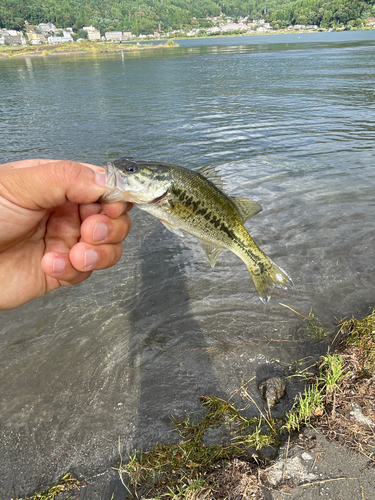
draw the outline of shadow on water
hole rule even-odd
[[[186,413],[202,413],[202,408],[198,398],[202,395],[215,392],[220,384],[211,365],[207,351],[203,348],[206,344],[205,336],[189,307],[190,298],[181,250],[183,246],[182,242],[158,225],[153,232],[145,237],[138,250],[137,261],[141,263],[137,271],[134,286],[135,299],[128,317],[130,331],[136,333],[130,337],[133,344],[129,349],[137,354],[129,360],[133,365],[130,369],[138,373],[138,407],[134,413],[138,414],[137,427],[132,442],[137,450],[147,451],[163,441],[168,442],[177,438],[171,431],[171,414],[180,418]],[[121,500],[125,492],[118,479],[112,485],[113,500]],[[122,453],[125,461],[132,451],[126,442],[121,442]]]

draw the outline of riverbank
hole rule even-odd
[[[170,444],[159,445],[147,452],[135,452],[128,463],[121,462],[115,467],[126,489],[137,498],[156,500],[166,497],[178,500],[287,500],[314,500],[323,495],[333,498],[357,500],[375,499],[375,309],[362,320],[352,319],[340,322],[330,344],[337,347],[334,354],[329,352],[314,365],[286,377],[298,377],[306,383],[304,393],[297,396],[293,405],[282,419],[272,418],[273,407],[285,396],[281,390],[277,398],[274,393],[264,409],[258,407],[247,389],[248,381],[237,391],[248,405],[240,410],[231,402],[212,396],[201,397],[206,413],[197,421],[188,416],[182,420],[172,419],[179,436]],[[86,498],[84,491],[89,482],[76,479],[69,473],[58,484],[24,500],[65,499],[66,491],[81,490],[80,498]],[[254,404],[259,413],[258,419],[245,417],[246,410]]]
[[[259,37],[270,35],[286,35],[326,33],[330,30],[324,29],[317,30],[275,30],[268,32],[238,33],[221,33],[217,35],[209,35],[189,37],[177,37],[175,40],[171,39],[149,39],[122,43],[92,42],[87,41],[59,44],[48,44],[29,46],[17,46],[13,47],[7,46],[0,46],[0,59],[23,57],[41,57],[61,55],[69,55],[95,53],[127,52],[149,50],[156,50],[174,47],[178,47],[178,41],[181,40],[225,38],[250,36]],[[372,31],[372,27],[368,26],[361,28],[354,29],[350,31]],[[336,29],[335,32],[345,31],[343,29]]]
[[[6,47],[1,45],[0,49],[0,58],[35,57],[41,57],[63,55],[68,55],[94,53],[127,52],[132,51],[155,50],[161,50],[165,48],[177,47],[178,45],[172,40],[167,40],[166,43],[153,45],[152,42],[148,44],[119,44],[96,42],[87,42],[89,41],[58,44],[49,44],[43,45]]]
[[[178,444],[159,446],[148,452],[134,455],[126,466],[119,465],[119,476],[128,478],[136,496],[143,499],[158,500],[167,494],[176,499],[201,500],[250,500],[255,498],[259,500],[314,500],[323,495],[336,499],[367,500],[375,499],[375,309],[362,320],[353,319],[341,321],[331,341],[334,352],[321,357],[316,364],[286,377],[298,377],[306,383],[304,392],[298,395],[291,409],[281,419],[272,419],[273,406],[258,407],[244,384],[239,390],[246,405],[242,410],[234,407],[231,402],[208,396],[201,399],[208,410],[206,415],[194,425],[189,418],[174,423],[180,435]],[[251,419],[244,417],[244,410],[255,405],[260,417]],[[286,397],[281,390],[278,398]]]

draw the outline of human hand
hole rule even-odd
[[[121,202],[110,204],[96,203],[100,196],[106,191],[104,171],[100,167],[67,161],[47,160],[27,160],[0,165],[0,310],[11,309],[43,295],[62,286],[76,285],[89,277],[93,270],[104,269],[112,266],[118,262],[122,253],[122,240],[128,235],[131,225],[130,216],[126,213],[133,205],[129,203]]]

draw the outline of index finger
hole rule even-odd
[[[44,164],[58,161],[59,160],[47,159],[26,159],[28,160],[24,160],[13,162],[6,163],[0,165],[0,171],[2,171],[20,168],[25,168],[39,166]]]
[[[25,159],[27,160],[22,160],[14,162],[4,163],[6,164],[0,164],[0,171],[2,171],[20,168],[26,168],[38,166],[56,162],[61,160],[53,159]],[[104,172],[104,168],[102,167],[82,162],[79,162],[80,164],[88,167],[98,172]]]

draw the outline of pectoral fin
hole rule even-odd
[[[241,217],[243,222],[254,216],[262,210],[262,208],[257,202],[244,198],[234,197],[230,197],[231,200],[235,205]]]
[[[162,224],[170,231],[180,237],[184,237],[184,233],[180,229],[173,226],[166,222],[166,221],[159,219]]]
[[[212,268],[214,267],[219,254],[222,248],[212,245],[202,240],[200,240],[202,247],[205,252],[209,262]]]

